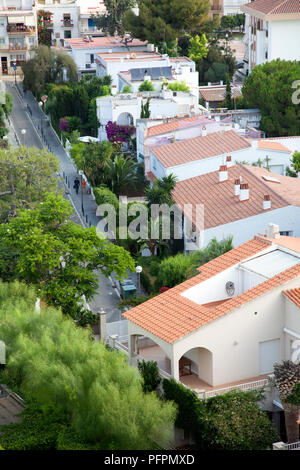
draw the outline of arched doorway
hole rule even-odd
[[[120,114],[117,119],[117,123],[118,125],[131,126],[134,124],[134,120],[133,116],[129,113],[128,112],[124,112]]]
[[[200,388],[205,385],[212,386],[213,382],[213,356],[211,351],[205,348],[201,347],[197,347],[189,350],[181,356],[178,363],[179,371],[179,376],[180,380],[187,385],[192,384],[197,388]]]

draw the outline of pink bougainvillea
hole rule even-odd
[[[62,132],[66,131],[67,133],[68,129],[68,122],[66,118],[61,118],[59,123],[59,127]]]
[[[133,126],[125,125],[119,125],[114,122],[110,121],[106,124],[105,128],[108,140],[111,142],[116,143],[127,143],[130,139],[130,137],[134,135],[137,129]]]
[[[169,287],[162,287],[159,289],[160,293],[163,293],[170,289]]]

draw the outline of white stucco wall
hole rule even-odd
[[[268,51],[268,60],[270,61],[279,58],[282,60],[300,60],[300,20],[290,20],[286,21],[271,21],[269,30]]]
[[[208,244],[211,239],[215,237],[219,241],[233,234],[233,244],[235,247],[253,238],[258,233],[265,233],[267,227],[269,223],[274,223],[278,225],[280,231],[293,231],[292,235],[296,237],[300,237],[300,207],[289,206],[265,212],[255,216],[243,219],[220,226],[205,230],[203,240],[204,247]]]

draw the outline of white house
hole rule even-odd
[[[221,164],[232,164],[238,162],[242,163],[255,164],[268,167],[272,173],[285,174],[286,166],[290,165],[291,150],[281,143],[276,142],[265,139],[245,139],[237,129],[232,128],[232,123],[228,123],[228,127],[224,126],[222,131],[212,126],[213,132],[209,132],[210,123],[202,124],[200,117],[198,127],[186,127],[182,124],[181,137],[173,131],[174,137],[170,144],[168,138],[158,135],[154,136],[155,128],[149,128],[148,133],[153,137],[148,139],[149,162],[145,160],[145,172],[151,171],[157,179],[172,173],[181,181],[198,175],[202,175],[217,170]],[[192,137],[198,132],[200,136]]]
[[[42,11],[46,11],[51,13],[51,20],[49,21],[48,28],[51,33],[52,46],[57,46],[64,47],[66,38],[67,39],[80,37],[79,26],[79,13],[80,11],[76,1],[68,0],[45,0],[35,2],[35,8],[37,12]]]
[[[256,65],[257,65],[277,59],[286,60],[300,60],[300,50],[299,46],[300,40],[300,2],[293,0],[256,0],[255,2],[248,3],[241,8],[246,15],[246,33],[244,41],[248,49],[247,57],[249,74]]]
[[[193,251],[208,244],[215,237],[218,241],[233,235],[233,245],[237,246],[247,241],[259,232],[263,232],[266,225],[271,221],[280,226],[281,235],[300,237],[300,188],[299,179],[273,174],[263,168],[245,165],[235,165],[229,168],[225,165],[221,165],[218,171],[194,177],[177,183],[173,192],[173,198],[175,202],[183,211],[185,218],[185,225],[189,220],[194,228],[194,232],[191,236],[185,229],[184,241],[185,251]]]
[[[300,339],[300,238],[280,236],[275,225],[269,224],[266,236],[258,236],[200,267],[198,275],[122,314],[128,320],[128,346],[131,362],[135,363],[135,357],[155,360],[163,371],[198,392],[210,396],[227,387],[231,387],[238,384],[250,388],[267,383],[268,374],[272,374],[274,362],[291,359],[294,355],[295,341]]]
[[[92,15],[101,14],[99,15],[105,14],[106,10],[105,5],[103,1],[95,0],[77,0],[77,4],[79,8],[79,32],[81,36],[87,35],[98,36],[102,34],[102,33],[98,28],[93,19],[92,20]]]
[[[144,42],[137,39],[132,39],[126,36],[125,38],[104,36],[100,37],[92,37],[89,33],[80,38],[76,37],[65,41],[65,46],[69,52],[76,64],[79,72],[84,73],[96,73],[96,69],[97,65],[95,61],[97,53],[115,53],[125,51],[128,53],[134,52],[147,51],[147,42]]]
[[[126,85],[130,87],[133,92],[137,92],[142,84],[145,80],[151,81],[154,87],[155,91],[160,91],[167,81],[168,83],[183,82],[189,87],[191,93],[198,97],[199,97],[199,90],[198,86],[199,80],[199,74],[195,69],[195,63],[190,59],[186,57],[169,57],[165,53],[161,57],[161,61],[155,64],[147,60],[137,68],[131,66],[130,58],[126,63],[128,64],[128,70],[123,70],[125,66],[124,60],[120,71],[118,74],[118,91],[121,92]]]
[[[147,99],[150,98],[150,112],[151,118],[163,119],[169,117],[190,115],[199,113],[198,98],[190,93],[182,92],[173,92],[168,90],[159,92],[147,92],[123,94],[112,96],[108,96],[97,98],[97,115],[100,125],[98,134],[99,140],[107,140],[105,128],[106,124],[110,121],[115,122],[120,125],[136,125],[136,121],[140,118],[142,102],[146,103]]]
[[[20,66],[26,61],[30,59],[30,48],[37,45],[36,13],[33,7],[34,2],[31,0],[2,0],[0,11],[0,58],[1,64],[0,71],[0,75],[14,74],[20,72]],[[16,65],[16,70],[13,69]]]

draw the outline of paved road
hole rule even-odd
[[[81,194],[77,195],[73,185],[74,180],[77,175],[77,171],[75,166],[68,156],[56,135],[46,121],[46,117],[33,97],[30,92],[24,94],[21,87],[17,88],[12,83],[7,83],[7,91],[13,95],[13,108],[11,116],[11,124],[21,144],[28,146],[35,146],[41,149],[46,147],[57,156],[60,162],[61,174],[65,189],[65,196],[69,198],[72,203],[75,210],[74,218],[79,223],[86,227],[93,225],[97,226],[99,219],[96,215],[96,204],[91,195],[83,194],[83,202],[84,214],[81,209]],[[99,272],[99,287],[96,295],[90,305],[91,309],[96,312],[103,308],[107,313],[107,322],[118,321],[121,319],[121,313],[118,307],[120,300],[119,294],[112,281]],[[25,136],[21,133],[22,128],[27,130]]]

